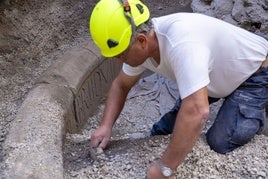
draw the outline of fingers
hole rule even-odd
[[[107,145],[109,141],[109,138],[104,137],[101,141],[99,145],[97,146],[100,148],[105,149],[105,148]]]
[[[107,133],[103,134],[104,133],[99,134],[97,131],[91,136],[91,140],[90,142],[92,147],[98,147],[104,149],[107,145],[109,141],[110,137],[110,136],[109,132],[107,135]]]
[[[104,137],[100,138],[95,138],[91,139],[91,146],[93,147],[100,148],[104,149],[107,145],[109,141],[110,140]]]
[[[91,138],[91,141],[90,142],[92,147],[97,147],[95,148],[99,147],[100,143],[101,143],[103,139],[102,135],[101,137],[96,137],[94,134]]]

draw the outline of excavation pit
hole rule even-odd
[[[0,26],[4,36],[1,35],[0,50],[1,69],[7,76],[1,78],[1,88],[11,93],[3,93],[3,101],[19,107],[19,111],[13,110],[9,113],[3,112],[3,121],[13,121],[4,144],[1,160],[5,162],[0,168],[4,178],[144,178],[147,169],[151,161],[160,156],[168,143],[170,136],[146,137],[152,125],[160,116],[159,109],[159,98],[156,98],[155,93],[144,96],[140,95],[129,99],[123,112],[115,125],[111,142],[105,150],[93,161],[88,147],[91,133],[99,124],[103,110],[103,105],[109,85],[121,67],[111,60],[103,59],[89,37],[87,23],[90,10],[96,2],[70,1],[37,2],[33,1],[23,2],[15,2],[11,0],[0,2],[2,8]],[[267,137],[258,134],[249,144],[227,155],[220,155],[210,150],[202,134],[197,143],[178,170],[176,174],[177,178],[267,178],[268,155],[267,150]],[[171,1],[147,1],[152,11],[152,17],[180,11],[189,11],[190,4],[185,1],[169,0]],[[213,14],[210,7],[206,5],[200,12]],[[212,106],[211,121],[214,117],[214,110],[218,106]],[[266,20],[258,30],[266,29]],[[235,8],[234,16],[239,19],[239,12]],[[216,6],[213,0],[216,10],[227,6]],[[9,89],[2,87],[10,83]],[[182,4],[188,4],[182,8]],[[231,16],[225,16],[227,20]],[[16,118],[10,118],[16,114]]]

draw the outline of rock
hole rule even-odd
[[[224,0],[226,1],[218,0],[214,0],[209,3],[204,0],[193,0],[191,6],[194,12],[203,13],[208,15],[213,16],[239,26],[253,32],[264,35],[264,36],[268,37],[268,12],[267,14],[268,5],[267,1],[261,0]]]

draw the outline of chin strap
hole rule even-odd
[[[131,7],[128,1],[129,0],[119,0],[119,2],[123,5],[124,9],[124,15],[130,24],[131,25],[132,33],[130,40],[130,44],[132,42],[133,38],[133,34],[135,33],[136,29],[136,25],[135,25],[133,17],[131,11]]]
[[[130,12],[131,10],[131,8],[129,4],[128,0],[120,0],[124,8],[125,13],[126,12]]]
[[[127,19],[131,25],[132,27],[132,31],[135,32],[136,25],[135,25],[133,17],[131,11],[131,7],[128,1],[129,0],[119,0],[122,5],[123,5],[124,9],[124,14]]]

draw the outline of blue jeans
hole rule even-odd
[[[261,67],[259,72],[255,73],[236,89],[233,93],[226,97],[222,105],[212,126],[208,131],[206,135],[207,142],[211,148],[215,151],[219,153],[225,153],[230,152],[236,148],[245,144],[250,141],[263,125],[265,118],[265,108],[268,103],[268,67]],[[153,126],[151,131],[151,135],[164,135],[171,134],[175,123],[177,114],[180,108],[181,102],[179,98],[171,111],[167,113],[157,122]],[[208,98],[210,104],[218,100],[219,99],[212,98]]]

